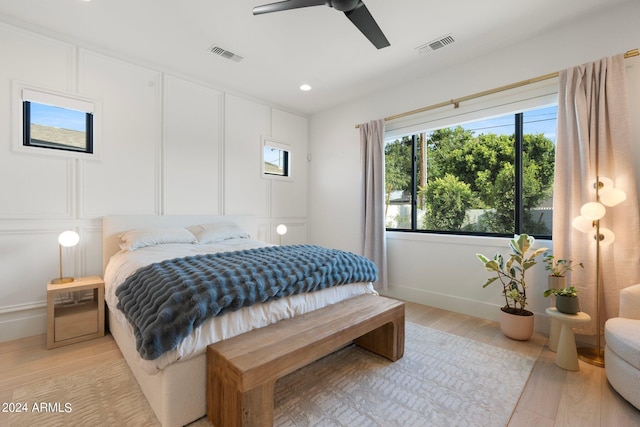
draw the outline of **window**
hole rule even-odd
[[[97,137],[100,132],[96,132],[98,121],[97,112],[99,108],[99,102],[73,94],[58,92],[27,86],[17,82],[13,82],[13,123],[14,129],[12,139],[13,150],[28,153],[94,159],[98,159],[99,147]]]
[[[23,145],[37,147],[73,151],[88,153],[93,153],[93,114],[89,113],[25,100],[23,104],[23,118],[24,122],[23,129]]]
[[[263,163],[263,175],[269,177],[280,177],[285,178],[291,176],[291,150],[288,145],[270,140],[264,140],[262,157]]]
[[[526,233],[541,237],[550,237],[552,228],[552,196],[554,165],[556,121],[557,106],[552,106],[420,132],[387,141],[385,145],[386,209],[386,225],[388,229],[462,234],[507,235]]]

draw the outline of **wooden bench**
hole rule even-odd
[[[394,361],[402,357],[404,350],[404,330],[405,314],[403,302],[375,295],[364,295],[262,328],[251,331],[232,338],[209,345],[207,351],[207,414],[210,421],[215,427],[240,426],[273,426],[274,388],[277,379],[325,356],[352,342],[361,347]]]

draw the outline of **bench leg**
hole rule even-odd
[[[404,352],[405,320],[403,316],[392,321],[356,339],[355,344],[372,352],[382,356],[392,361],[396,361],[402,357]]]
[[[246,427],[250,426],[261,427],[273,427],[274,401],[274,394],[275,382],[266,383],[244,392],[240,391],[234,383],[221,381],[219,376],[209,377],[209,382],[207,411],[209,421],[216,427]]]

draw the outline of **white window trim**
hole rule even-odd
[[[62,92],[39,87],[18,81],[12,81],[11,119],[12,127],[11,141],[13,151],[33,155],[73,158],[92,160],[99,160],[101,156],[101,103],[97,100],[72,93]],[[39,147],[27,146],[23,145],[23,127],[24,123],[23,106],[23,101],[31,101],[85,112],[93,114],[93,153],[89,153],[61,150],[55,150]]]

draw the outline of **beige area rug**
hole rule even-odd
[[[534,358],[407,322],[404,358],[394,363],[354,346],[347,347],[281,379],[276,383],[275,402],[275,425],[284,427],[295,426],[473,426],[506,426],[535,362]],[[10,414],[10,426],[154,426],[158,423],[123,359],[92,371],[85,371],[61,378],[55,378],[18,389],[13,393],[13,403],[27,403],[27,412]],[[49,403],[44,411],[33,410],[32,404]],[[207,418],[196,421],[192,426],[208,426]]]

